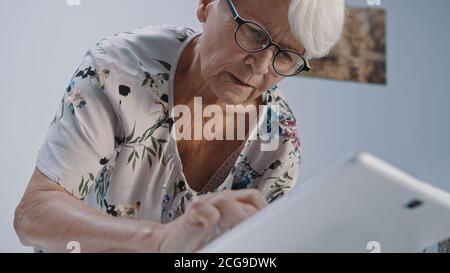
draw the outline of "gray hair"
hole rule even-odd
[[[341,36],[343,28],[345,16],[345,7],[344,0],[291,0],[288,13],[290,26],[293,33],[296,37],[303,45],[305,49],[305,55],[306,59],[319,58],[326,56],[334,45],[338,42]]]

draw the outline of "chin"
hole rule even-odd
[[[249,97],[243,94],[240,94],[231,88],[218,87],[216,88],[212,88],[212,92],[222,101],[227,104],[232,105],[243,104],[247,102],[249,98]]]

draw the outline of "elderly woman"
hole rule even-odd
[[[297,180],[300,161],[300,145],[296,132],[296,120],[277,84],[283,79],[309,70],[308,59],[325,56],[339,39],[344,21],[344,0],[200,0],[197,11],[198,20],[203,23],[203,31],[171,26],[146,27],[104,38],[88,51],[69,83],[37,157],[35,169],[25,193],[16,210],[14,227],[22,243],[46,251],[66,251],[73,241],[78,242],[82,252],[140,251],[165,252],[198,250],[220,233],[239,223],[291,189]],[[235,105],[264,109],[258,113],[266,122],[276,116],[278,126],[267,131],[278,133],[276,149],[264,149],[259,126],[268,126],[272,122],[254,123],[245,117],[244,131],[236,134],[246,137],[235,137],[228,129],[243,129],[226,110]],[[207,124],[217,118],[226,122],[219,127],[216,122],[213,139],[208,133]],[[214,114],[199,114],[195,107],[199,104],[203,107],[213,106]],[[192,136],[189,131],[205,121],[203,138],[201,129]]]

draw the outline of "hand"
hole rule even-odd
[[[219,224],[222,232],[231,228],[240,222],[246,219],[261,209],[267,206],[267,202],[260,192],[255,189],[246,189],[242,190],[226,190],[219,192],[208,194],[192,202],[188,207],[185,213],[172,222],[161,226],[157,233],[158,249],[161,252],[194,252],[202,247],[217,236],[216,231]]]

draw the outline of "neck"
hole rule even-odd
[[[187,105],[194,101],[194,97],[201,97],[204,105],[210,105],[214,104],[219,105],[225,105],[211,90],[201,73],[200,51],[199,44],[200,46],[201,34],[190,41],[190,42],[183,51],[181,56],[175,73],[174,98],[176,98],[174,104],[182,104]]]

